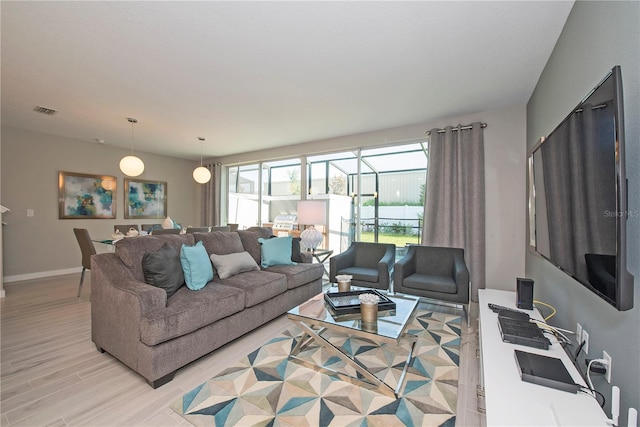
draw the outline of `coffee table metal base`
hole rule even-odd
[[[410,349],[402,372],[395,389],[368,371],[367,367],[357,360],[349,355],[339,347],[334,345],[321,335],[328,329],[324,326],[316,331],[313,327],[298,319],[289,318],[289,319],[303,330],[303,334],[295,347],[291,352],[289,358],[293,361],[304,366],[326,374],[336,376],[343,380],[348,381],[356,385],[363,386],[393,398],[397,399],[408,369],[413,362],[413,354],[417,339],[417,337],[411,334],[404,333],[400,339],[410,342]],[[344,373],[339,372],[325,366],[321,366],[298,357],[299,353],[312,342],[316,342],[332,355],[339,358],[364,378],[364,380]],[[365,337],[376,343],[375,335]]]

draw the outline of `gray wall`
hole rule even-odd
[[[536,254],[526,251],[526,275],[535,280],[535,298],[553,304],[559,310],[552,323],[575,331],[577,321],[590,333],[589,358],[600,358],[604,349],[612,356],[612,383],[621,388],[621,419],[619,425],[627,425],[627,412],[629,407],[640,408],[640,290],[638,286],[640,279],[640,25],[640,2],[587,2],[577,1],[527,107],[527,145],[529,150],[540,137],[549,133],[605,75],[615,65],[621,65],[623,77],[626,143],[626,159],[630,217],[628,221],[627,261],[630,271],[635,277],[635,306],[631,311],[619,312]],[[596,375],[593,384],[610,400],[610,386]],[[609,404],[604,408],[610,417]]]
[[[125,149],[10,128],[2,128],[2,155],[1,160],[2,204],[12,209],[2,218],[9,224],[3,228],[3,275],[7,281],[26,279],[73,271],[81,266],[80,251],[72,231],[74,227],[87,228],[93,238],[108,238],[113,231],[113,225],[135,223],[159,223],[163,220],[142,220],[124,219],[124,205],[123,176],[118,167],[119,159],[129,153]],[[116,220],[96,219],[58,219],[58,175],[59,171],[117,176]],[[191,178],[195,162],[141,152],[136,152],[145,161],[145,172],[137,178],[167,181],[168,215],[184,225],[200,225],[199,185]],[[26,217],[26,209],[35,209],[34,217]],[[97,251],[107,251],[106,245],[96,244]]]
[[[212,159],[225,165],[289,158],[302,155],[311,155],[323,152],[336,152],[352,148],[388,145],[393,142],[406,142],[424,139],[427,130],[448,125],[467,124],[477,121],[486,122],[489,126],[484,130],[485,150],[486,215],[486,279],[487,287],[496,289],[515,290],[515,278],[524,275],[525,243],[525,204],[526,194],[523,190],[526,185],[526,112],[525,105],[504,110],[457,117],[445,118],[426,123],[311,142],[280,148],[245,153]]]

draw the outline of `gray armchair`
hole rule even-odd
[[[390,279],[390,275],[395,262],[395,244],[390,244],[359,242],[353,242],[347,250],[330,258],[330,281],[335,284],[337,275],[347,274],[353,276],[351,283],[354,286],[382,289],[384,290],[389,289]]]
[[[433,299],[451,302],[463,305],[468,317],[469,293],[470,284],[469,273],[464,258],[464,250],[460,248],[438,247],[413,245],[408,247],[406,255],[394,265],[394,291]]]

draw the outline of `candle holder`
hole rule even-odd
[[[338,291],[341,292],[349,292],[352,278],[352,275],[338,275],[337,274],[336,279],[338,282]]]
[[[361,312],[361,316],[362,322],[369,323],[377,322],[378,312],[378,303],[380,298],[374,294],[359,294]]]

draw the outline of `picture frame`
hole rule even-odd
[[[154,219],[165,218],[167,215],[167,182],[161,181],[133,179],[124,178],[124,219]]]
[[[58,181],[59,197],[59,219],[116,219],[116,199],[117,181],[116,176],[87,174],[59,171]]]

